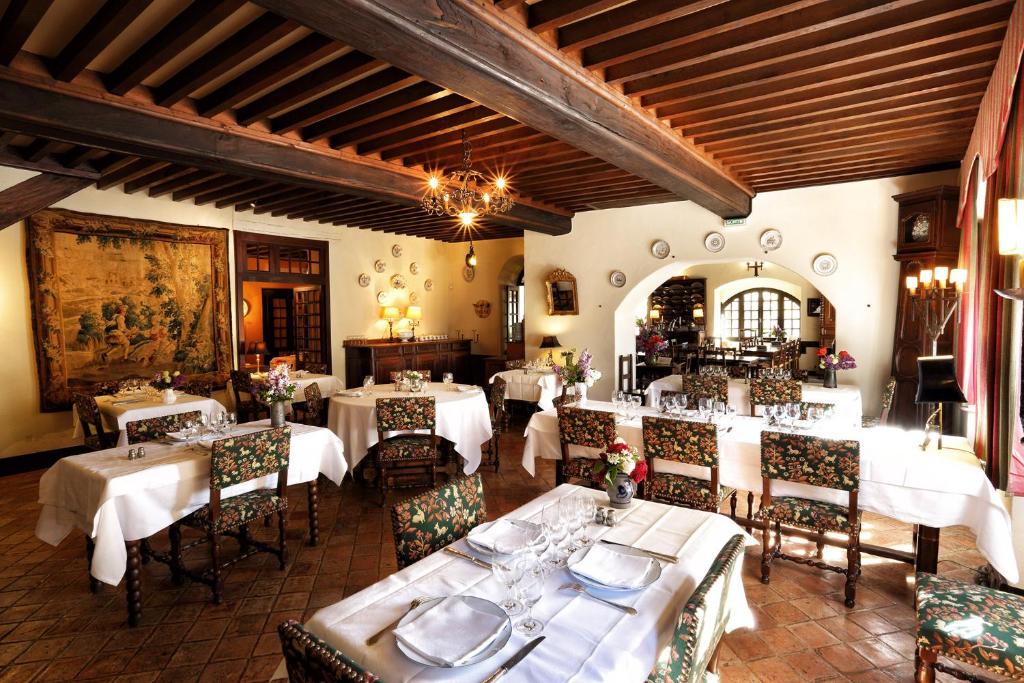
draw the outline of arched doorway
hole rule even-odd
[[[525,307],[525,264],[522,254],[509,258],[503,266],[498,276],[498,299],[501,303],[502,324],[501,328],[500,351],[503,357],[510,360],[525,359]]]

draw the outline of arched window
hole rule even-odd
[[[801,325],[801,308],[799,300],[787,293],[776,289],[761,288],[742,291],[726,301],[721,308],[721,330],[725,336],[734,339],[762,334],[769,334],[776,325],[780,326],[785,330],[787,338],[799,338]]]

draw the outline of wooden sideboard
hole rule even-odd
[[[350,388],[361,386],[364,377],[372,374],[377,383],[390,383],[390,372],[405,370],[430,370],[433,381],[439,381],[444,372],[453,372],[456,382],[470,383],[470,339],[458,340],[391,342],[385,340],[377,341],[344,342],[345,353],[346,385]]]

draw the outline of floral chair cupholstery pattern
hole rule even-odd
[[[845,600],[847,606],[852,608],[855,603],[856,584],[860,573],[860,515],[858,504],[860,461],[860,443],[855,440],[834,440],[803,434],[762,431],[761,438],[762,506],[756,517],[764,521],[762,565],[762,582],[769,583],[771,563],[776,557],[811,565],[846,575]],[[835,531],[848,535],[846,543],[848,565],[844,568],[782,553],[781,525],[807,529],[821,533]],[[772,497],[771,484],[773,480],[790,482],[847,492],[848,505],[844,506],[796,496]],[[775,543],[771,546],[770,531],[773,524],[775,528]],[[825,541],[818,541],[818,556],[820,560]]]
[[[325,402],[321,392],[319,386],[316,382],[312,382],[304,388],[303,393],[305,402],[298,406],[302,414],[302,422],[312,426],[323,427],[326,423],[326,419]]]
[[[489,398],[489,407],[492,437],[483,447],[481,465],[493,467],[496,474],[500,469],[500,442],[502,433],[507,429],[509,419],[506,404],[507,383],[502,377],[495,377],[490,389]]]
[[[404,486],[437,485],[438,449],[435,435],[436,417],[436,401],[434,396],[415,396],[411,397],[379,398],[375,402],[378,440],[375,457],[382,507],[386,503],[388,489]],[[429,431],[429,434],[416,434],[415,431]],[[425,476],[411,476],[422,472]],[[387,433],[394,434],[385,439]]]
[[[79,393],[74,393],[73,401],[84,436],[84,445],[93,450],[102,450],[115,447],[119,436],[116,432],[107,432],[103,425],[102,418],[95,396]]]
[[[954,675],[948,666],[936,665],[938,655],[1002,676],[1024,680],[1024,598],[1007,592],[920,572],[916,577],[917,629],[917,655],[916,660],[918,681],[934,681],[936,668]]]
[[[690,403],[695,407],[699,398],[710,398],[714,401],[728,402],[728,378],[717,376],[688,374],[680,376],[681,387],[679,391],[687,395]]]
[[[723,500],[734,495],[734,489],[723,489],[719,484],[719,457],[717,425],[708,423],[701,423],[650,416],[643,416],[642,427],[644,451],[651,469],[650,495],[652,499],[701,510],[717,512]],[[665,472],[658,472],[655,458],[709,468],[709,478],[705,479]]]
[[[290,683],[375,683],[380,680],[376,675],[364,669],[344,654],[308,631],[296,620],[290,619],[278,625],[278,631]]]
[[[802,401],[802,385],[799,380],[790,379],[755,378],[750,381],[749,390],[751,409],[753,415],[755,407],[788,403],[798,403]]]
[[[593,458],[579,457],[569,457],[569,447],[574,445],[588,448],[607,449],[614,441],[616,437],[615,413],[563,406],[558,412],[559,435],[562,459],[556,470],[556,485],[567,482],[571,479],[581,479],[588,485],[593,485],[593,467],[599,461]]]
[[[161,416],[128,422],[126,426],[126,437],[129,445],[163,439],[167,433],[180,430],[184,424],[201,420],[201,411],[190,411],[188,412]]]
[[[433,553],[465,536],[475,527],[488,521],[481,474],[476,474],[468,477],[459,477],[437,488],[394,505],[391,510],[392,527],[395,543],[398,568],[403,568]]]
[[[890,376],[883,390],[881,397],[881,413],[879,417],[869,416],[862,416],[862,427],[872,427],[883,426],[888,423],[888,418],[892,405],[897,382],[895,376]]]

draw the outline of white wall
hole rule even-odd
[[[859,368],[842,374],[840,381],[861,387],[866,412],[878,412],[880,390],[890,371],[898,272],[894,259],[897,209],[891,195],[941,184],[957,184],[956,171],[936,173],[765,193],[754,198],[753,211],[744,226],[723,228],[721,219],[689,201],[589,212],[576,215],[571,235],[554,237],[528,232],[525,238],[526,279],[527,355],[535,354],[542,334],[556,334],[565,346],[589,347],[606,377],[593,388],[593,396],[606,399],[613,391],[617,355],[633,352],[633,318],[654,286],[694,265],[769,258],[759,247],[758,238],[765,229],[778,228],[783,234],[782,246],[769,259],[801,276],[835,304],[838,312],[837,345],[856,356]],[[548,316],[542,283],[550,271],[561,266],[577,276],[580,305],[580,316]],[[815,275],[810,267],[813,257],[827,251],[838,257],[838,271],[828,278]],[[726,247],[717,254],[709,254],[702,245],[706,234],[718,230],[726,236]],[[668,240],[673,252],[663,261],[650,253],[651,242],[660,238]],[[609,284],[609,272],[618,269],[627,275],[627,285],[620,289]]]
[[[391,289],[389,277],[400,272],[410,285],[405,289],[391,292],[398,306],[405,307],[410,289],[419,292],[424,319],[417,334],[452,333],[457,327],[467,332],[475,326],[482,331],[480,352],[496,352],[500,308],[497,296],[496,274],[509,257],[523,252],[522,239],[507,239],[476,244],[480,260],[476,281],[470,286],[463,281],[460,267],[466,246],[372,231],[232,211],[138,194],[128,195],[117,189],[101,191],[89,187],[53,206],[78,211],[176,223],[323,240],[329,242],[332,361],[335,374],[344,377],[344,338],[358,334],[373,338],[386,335],[386,325],[380,321],[376,292]],[[0,334],[5,341],[5,360],[0,365],[0,386],[5,387],[0,406],[6,426],[0,432],[0,458],[73,445],[71,412],[43,413],[39,412],[39,396],[25,251],[25,225],[20,223],[0,230]],[[0,191],[35,174],[0,166]],[[480,298],[492,299],[492,317],[478,324],[471,303]],[[378,257],[387,263],[386,273],[376,274],[372,266]],[[364,272],[372,277],[368,288],[358,286],[358,275]],[[402,245],[402,256],[392,257],[392,244]],[[427,277],[433,280],[433,291],[425,291],[422,284]],[[415,261],[419,267],[418,275],[411,275],[409,265]],[[232,254],[230,286],[235,286]],[[236,310],[232,299],[232,316]]]

